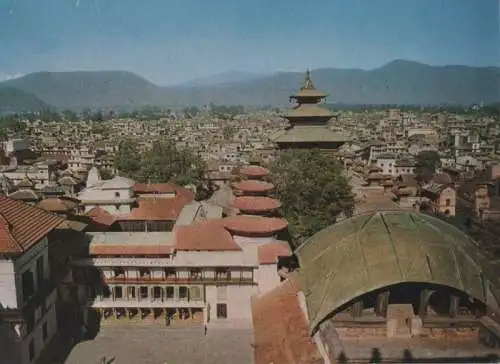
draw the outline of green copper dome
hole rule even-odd
[[[458,289],[475,297],[493,308],[499,308],[498,281],[492,267],[480,252],[473,240],[454,226],[430,215],[401,211],[379,211],[358,215],[331,226],[316,234],[303,244],[296,252],[300,265],[298,277],[307,302],[309,320],[312,330],[332,312],[357,297],[377,289],[404,282],[428,283],[444,285]]]

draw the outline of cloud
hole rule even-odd
[[[7,73],[0,71],[0,82],[7,81],[13,79],[19,78],[24,76],[24,74],[17,73],[13,74],[11,73]]]

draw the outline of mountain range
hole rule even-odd
[[[84,108],[127,109],[151,105],[165,107],[198,106],[212,103],[221,105],[280,106],[287,104],[289,95],[298,91],[305,73],[291,72],[281,72],[268,75],[260,75],[243,72],[230,72],[222,75],[191,81],[180,86],[161,87],[133,73],[125,71],[76,71],[72,72],[38,72],[0,83],[0,111],[5,109],[5,100],[12,105],[12,99],[18,99],[15,106],[22,109],[30,109],[50,105],[59,109],[80,110]],[[500,101],[500,67],[431,66],[411,61],[397,60],[372,70],[323,68],[310,71],[316,86],[329,94],[328,103],[351,104],[452,105],[466,106],[477,103],[489,104]]]

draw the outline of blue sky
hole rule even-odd
[[[228,71],[237,70],[261,73],[279,71],[302,71],[306,68],[336,67],[373,69],[395,59],[408,59],[431,64],[500,65],[499,12],[499,0],[197,0],[0,0],[0,79],[42,70],[54,71],[119,69],[132,71],[158,84],[167,85]]]

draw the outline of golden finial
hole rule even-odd
[[[314,90],[315,88],[315,87],[311,79],[310,71],[308,68],[306,71],[306,74],[301,90],[309,89],[310,90]]]

